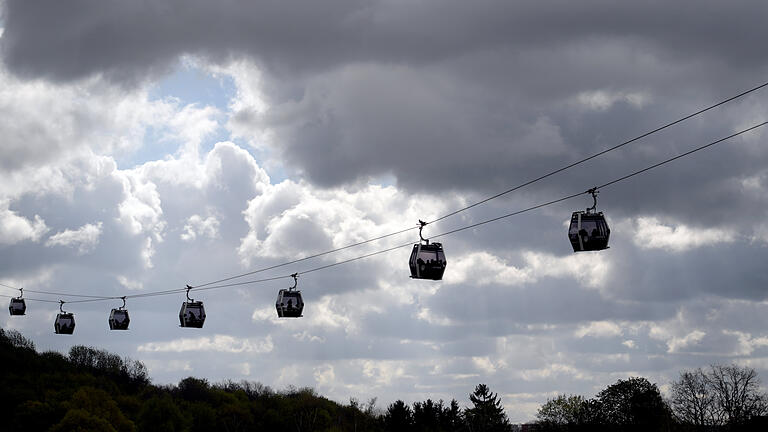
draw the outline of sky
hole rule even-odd
[[[273,305],[279,289],[293,285],[289,275],[419,240],[416,230],[238,280],[280,279],[189,294],[206,305],[207,318],[203,329],[179,328],[177,315],[185,293],[129,299],[130,331],[110,331],[106,319],[119,300],[64,304],[78,322],[73,336],[53,334],[58,300],[84,299],[29,291],[120,297],[200,285],[413,227],[419,219],[432,220],[637,136],[767,81],[765,1],[694,1],[668,2],[433,0],[229,1],[0,0],[0,283],[26,289],[27,315],[0,315],[0,328],[19,330],[42,350],[68,351],[74,345],[91,345],[145,362],[155,384],[175,383],[185,377],[258,381],[277,389],[308,386],[339,402],[376,400],[381,409],[395,400],[456,399],[466,406],[473,387],[483,382],[500,395],[512,422],[532,421],[539,405],[559,394],[593,395],[619,379],[643,375],[665,391],[682,370],[723,362],[752,367],[768,381],[768,128],[758,129],[601,190],[597,203],[612,228],[609,250],[574,254],[566,236],[570,214],[593,203],[587,194],[442,238],[448,263],[442,282],[409,279],[408,247],[298,276],[306,307],[301,319],[278,319]],[[768,87],[616,150],[424,228],[427,237],[575,194],[768,120]],[[2,296],[19,292],[0,287]]]

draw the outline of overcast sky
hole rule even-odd
[[[156,0],[148,3],[111,0],[0,0],[0,283],[35,290],[99,296],[133,295],[205,283],[411,227],[529,180],[767,81],[768,2],[760,1],[407,1],[403,0],[259,1]],[[592,205],[587,195],[440,239],[449,259],[443,282],[410,280],[407,248],[301,276],[298,282],[306,303],[303,319],[279,320],[273,307],[278,290],[292,285],[289,279],[191,294],[205,303],[207,318],[203,329],[178,328],[178,311],[184,295],[129,299],[130,331],[110,333],[106,317],[119,300],[65,305],[78,322],[73,337],[53,334],[57,304],[29,301],[26,317],[0,316],[0,327],[18,329],[44,350],[68,351],[75,344],[92,345],[145,362],[155,383],[175,383],[186,376],[257,381],[278,388],[309,386],[338,401],[378,399],[381,408],[395,400],[457,399],[465,405],[475,384],[486,383],[500,395],[513,422],[532,420],[539,405],[560,393],[591,395],[620,378],[645,376],[665,389],[682,369],[731,362],[754,367],[768,381],[768,131],[760,129],[601,191],[598,204],[612,227],[610,250],[574,255],[565,233],[571,212]],[[767,120],[768,89],[762,90],[529,187],[424,228],[428,236],[576,193]],[[251,277],[284,276],[419,239],[415,231]],[[27,293],[25,297],[52,300],[76,298]]]

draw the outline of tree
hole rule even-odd
[[[405,431],[412,430],[414,422],[413,414],[409,406],[405,404],[403,400],[397,400],[388,406],[384,419],[386,430],[393,431]]]
[[[733,364],[731,365],[713,365],[706,372],[700,368],[690,371],[682,371],[679,379],[672,383],[672,394],[671,403],[675,414],[681,422],[698,426],[735,425],[744,425],[752,418],[764,415],[768,412],[768,396],[760,391],[760,381],[754,369]]]
[[[11,345],[15,347],[22,348],[30,350],[35,351],[35,347],[34,342],[28,339],[22,335],[19,331],[11,329],[7,330],[0,329],[0,340]]]
[[[146,402],[139,413],[138,422],[139,430],[151,432],[176,432],[188,430],[188,421],[168,394],[167,393],[159,396],[154,396]]]
[[[617,425],[641,425],[658,429],[663,425],[669,423],[671,415],[669,408],[662,398],[657,386],[644,378],[631,377],[626,380],[620,380],[598,393],[597,398],[600,402],[601,416],[606,424]]]
[[[539,422],[548,424],[561,425],[574,424],[579,423],[581,409],[586,399],[579,395],[560,395],[553,399],[550,399],[543,405],[539,409],[536,416]]]
[[[672,383],[671,392],[671,404],[674,414],[681,422],[698,426],[708,426],[718,424],[717,406],[715,402],[715,396],[712,387],[706,374],[700,367],[692,371],[682,371],[678,380]]]
[[[604,414],[603,406],[600,400],[593,397],[592,399],[584,400],[578,412],[577,424],[582,425],[598,425],[606,423],[605,412]]]
[[[465,410],[465,418],[469,426],[472,431],[487,431],[491,432],[500,431],[509,431],[510,425],[497,394],[491,392],[486,384],[479,384],[470,396],[470,400],[474,406]]]
[[[760,391],[760,381],[755,370],[748,367],[743,367],[734,364],[730,365],[713,365],[710,370],[707,379],[716,404],[718,417],[727,424],[734,425],[744,424],[753,417],[765,415],[768,410],[768,395]]]
[[[458,403],[455,399],[452,399],[447,407],[446,405],[441,413],[440,422],[441,429],[447,431],[457,431],[463,428],[463,420],[461,410]]]
[[[413,405],[413,416],[417,431],[435,431],[439,430],[440,418],[442,411],[442,400],[439,404],[435,404],[430,398],[423,402],[415,402]]]
[[[178,395],[184,400],[192,402],[197,402],[201,401],[206,402],[212,400],[212,393],[210,383],[205,379],[200,379],[192,377],[188,377],[181,380],[178,385],[177,388]]]
[[[70,407],[70,411],[82,411],[96,418],[105,420],[116,432],[130,432],[135,431],[135,427],[132,421],[128,420],[119,408],[117,404],[106,391],[90,387],[82,387],[73,394],[70,401],[66,403]],[[79,417],[82,413],[77,414]]]
[[[66,414],[61,421],[50,429],[51,432],[116,432],[116,429],[111,426],[107,420],[93,415],[82,409],[70,409]]]

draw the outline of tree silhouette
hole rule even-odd
[[[440,424],[443,431],[457,431],[461,429],[464,424],[461,410],[458,403],[455,399],[451,399],[449,405],[444,408],[441,415],[441,419]]]
[[[679,421],[697,426],[698,427],[715,425],[719,423],[715,395],[706,374],[700,367],[692,371],[682,371],[678,380],[672,383],[671,392],[672,393],[671,402],[672,408]]]
[[[384,423],[387,430],[392,431],[409,431],[413,429],[414,423],[413,414],[409,406],[405,404],[403,400],[398,400],[391,404],[390,404],[385,415]]]
[[[501,401],[496,394],[491,392],[487,385],[483,384],[479,384],[475,388],[474,392],[469,396],[474,407],[465,409],[465,418],[468,425],[472,431],[484,431],[493,432],[510,430],[510,424],[502,406]]]
[[[619,380],[614,384],[601,391],[597,396],[600,403],[603,418],[605,423],[615,425],[640,425],[657,430],[663,425],[670,423],[671,413],[667,405],[662,398],[657,386],[644,378],[631,377],[626,380]]]
[[[752,418],[765,415],[768,411],[768,395],[760,391],[760,381],[755,370],[748,367],[743,367],[734,364],[730,365],[712,365],[707,378],[707,383],[714,398],[718,416],[724,424],[736,425],[744,424]]]
[[[539,422],[554,425],[563,425],[576,424],[580,422],[581,415],[581,411],[585,401],[584,397],[577,395],[560,395],[553,399],[550,399],[543,405],[539,409],[536,415]]]

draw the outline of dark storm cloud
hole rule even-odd
[[[459,1],[400,2],[335,0],[328,2],[256,2],[232,0],[213,3],[201,0],[171,0],[144,2],[81,0],[64,2],[7,0],[4,14],[6,29],[3,46],[7,62],[19,72],[68,80],[100,71],[126,77],[155,69],[182,53],[202,53],[217,56],[241,52],[274,64],[309,69],[353,61],[377,61],[426,62],[458,57],[488,49],[527,49],[536,45],[559,44],[577,39],[638,38],[658,47],[671,58],[710,56],[750,64],[754,62],[753,43],[764,35],[763,20],[767,6],[760,1],[739,2],[739,7],[714,1],[689,3],[623,4],[601,1],[575,4],[565,1],[541,3],[490,1],[468,3]],[[738,26],[738,31],[722,32],[727,22]]]
[[[201,172],[172,158],[148,163],[119,177],[134,179],[133,190],[109,177],[94,188],[76,188],[72,200],[27,192],[9,206],[28,220],[41,214],[50,230],[41,241],[4,248],[0,270],[14,276],[60,265],[46,289],[64,287],[72,292],[126,294],[115,276],[144,283],[144,292],[176,288],[238,274],[380,234],[338,221],[387,226],[407,212],[426,218],[451,199],[473,201],[613,145],[765,80],[766,59],[753,51],[767,37],[765,2],[614,3],[610,2],[408,2],[335,0],[330,2],[162,1],[10,1],[4,2],[2,48],[4,67],[25,83],[40,79],[69,84],[96,75],[125,87],[157,79],[187,53],[221,66],[246,57],[259,68],[267,112],[246,109],[229,113],[231,131],[247,140],[268,128],[275,142],[251,144],[269,148],[290,172],[308,179],[272,185],[248,153],[230,144],[216,146]],[[613,225],[611,248],[579,263],[578,271],[548,272],[571,264],[565,223],[571,212],[591,204],[587,196],[443,238],[449,263],[444,283],[408,280],[408,248],[304,276],[298,280],[307,304],[304,319],[276,324],[273,300],[289,279],[232,290],[200,291],[193,297],[205,301],[209,316],[204,333],[178,329],[177,312],[184,294],[128,303],[136,320],[121,346],[109,339],[123,353],[150,342],[158,346],[219,335],[274,341],[271,351],[249,355],[233,354],[217,364],[218,353],[204,351],[187,372],[182,364],[192,351],[139,351],[158,368],[151,373],[160,382],[172,382],[188,374],[232,378],[230,363],[249,361],[258,378],[276,384],[283,368],[298,367],[297,377],[281,381],[314,385],[319,361],[336,362],[336,381],[370,386],[378,376],[351,360],[403,362],[406,379],[390,371],[393,384],[379,394],[387,400],[414,394],[413,380],[457,395],[492,376],[502,391],[566,391],[589,395],[588,389],[616,381],[609,373],[677,373],[677,368],[732,355],[751,343],[739,331],[765,337],[766,249],[752,236],[767,212],[765,132],[741,138],[601,191],[599,205]],[[427,236],[579,192],[766,119],[766,90],[747,99],[428,228]],[[649,246],[654,234],[641,231],[637,217],[652,217],[667,227],[687,226],[693,237],[714,226],[733,237],[695,246]],[[43,246],[49,235],[104,220],[104,229],[95,252],[78,257],[72,248]],[[6,165],[33,159],[28,144],[79,141],[82,135],[20,126]],[[144,218],[140,234],[128,232],[117,208],[130,192],[149,205],[157,192],[159,220]],[[84,304],[75,307],[83,319],[74,340],[107,340],[106,305]],[[415,239],[405,236],[251,278],[301,271]],[[353,188],[378,175],[393,175],[402,198],[391,200]],[[220,222],[216,238],[184,239],[185,226],[192,215]],[[481,261],[494,259],[534,276],[520,283],[504,280],[500,268]],[[154,268],[146,268],[141,254],[154,226],[162,231],[164,241],[152,243]],[[72,115],[73,130],[92,129],[101,117]],[[608,270],[604,281],[590,285],[588,267],[604,264]],[[485,254],[460,277],[457,264],[476,252]],[[0,107],[11,118],[18,100],[11,95]],[[434,376],[420,359],[445,366]],[[359,193],[355,206],[336,197]],[[550,261],[535,268],[528,253]],[[38,108],[40,124],[50,123],[47,111]],[[50,338],[57,348],[66,350],[69,342]],[[418,199],[413,190],[435,196],[435,200]],[[258,241],[240,254],[250,234]],[[7,120],[0,129],[14,131],[15,120]],[[50,333],[50,319],[35,326]],[[332,392],[340,401],[354,393]],[[490,364],[503,372],[482,372]]]
[[[275,132],[275,150],[298,173],[318,184],[331,186],[393,173],[399,185],[410,190],[464,189],[494,192],[645,131],[762,79],[766,60],[754,53],[755,41],[766,39],[764,2],[740,2],[738,6],[716,2],[617,4],[610,2],[453,2],[324,2],[162,1],[149,3],[83,0],[76,2],[7,2],[2,42],[5,64],[18,75],[66,81],[98,73],[118,82],[137,82],[170,69],[180,54],[197,55],[217,63],[244,56],[252,58],[266,73],[263,92],[271,109],[265,114],[237,112],[234,121],[246,130],[267,128]],[[717,119],[670,136],[675,140],[683,134],[695,143],[729,133],[733,122]],[[613,100],[598,109],[585,109],[578,96],[599,90]],[[653,158],[628,158],[625,152],[615,164],[619,173]],[[748,158],[736,157],[729,166],[738,173]],[[635,106],[626,101],[633,95],[650,99]],[[686,184],[668,194],[676,197]],[[597,166],[608,173],[612,166]]]

